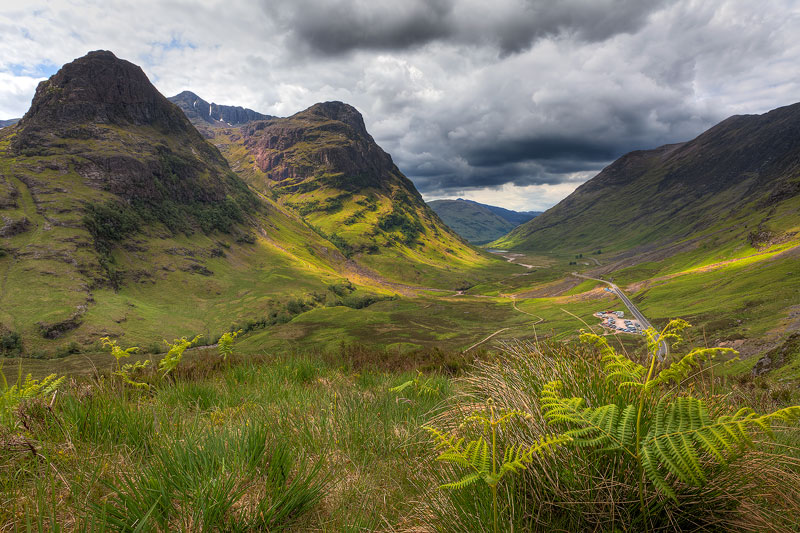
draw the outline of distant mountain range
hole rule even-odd
[[[455,200],[435,200],[427,203],[447,225],[469,242],[478,245],[490,242],[506,234],[519,225],[530,220],[541,213],[532,211],[518,212],[459,198]]]
[[[629,253],[648,252],[674,245],[674,252],[704,245],[721,248],[755,240],[769,241],[799,230],[800,222],[800,104],[794,104],[759,115],[732,116],[691,141],[625,154],[554,207],[492,244],[499,247],[539,251],[631,250]]]
[[[0,120],[0,128],[1,128],[13,125],[17,123],[20,119],[17,118],[15,119]]]
[[[224,127],[239,126],[253,121],[270,119],[275,117],[259,113],[250,109],[237,106],[221,105],[207,102],[191,91],[185,91],[167,99],[179,106],[194,125],[199,128],[205,127]]]

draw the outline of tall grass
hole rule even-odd
[[[61,390],[54,401],[25,401],[14,414],[15,425],[0,425],[0,530],[55,531],[265,531],[298,530],[357,531],[383,529],[410,516],[418,495],[412,479],[416,472],[409,467],[428,445],[415,433],[451,390],[447,378],[431,376],[443,394],[438,398],[399,396],[388,389],[411,377],[410,373],[390,374],[377,369],[357,371],[306,355],[242,360],[234,354],[225,362],[211,350],[175,368],[173,381],[160,379],[153,368],[137,377],[151,384],[149,388],[133,388],[110,376],[75,382]]]

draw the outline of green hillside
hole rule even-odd
[[[451,289],[476,283],[499,262],[462,242],[427,208],[412,185],[366,133],[317,111],[329,107],[317,106],[283,124],[300,126],[285,159],[294,162],[312,161],[318,168],[299,182],[267,183],[257,166],[233,172],[219,150],[203,138],[178,108],[158,93],[140,69],[108,52],[94,52],[69,64],[39,86],[29,112],[18,124],[0,130],[0,323],[3,353],[48,356],[95,349],[98,338],[111,335],[147,347],[166,337],[203,334],[209,343],[232,326],[263,327],[280,323],[315,307],[344,304],[359,309],[379,299],[414,293],[417,286]],[[359,180],[341,185],[353,176],[337,171],[336,165],[349,165],[349,150],[364,150],[370,157],[353,168]],[[246,134],[252,150],[260,150],[260,127]],[[249,153],[243,144],[229,146],[225,153]],[[319,162],[319,157],[340,157],[326,166]],[[223,128],[221,140],[237,136]],[[338,103],[336,109],[353,109]]]
[[[800,228],[798,209],[800,205],[800,103],[763,114],[731,117],[689,142],[661,147],[653,150],[632,152],[620,158],[553,208],[492,244],[497,247],[531,250],[591,251],[596,249],[641,252],[671,246],[668,255],[705,245],[715,249],[745,247],[752,241],[759,245],[787,238]]]
[[[425,203],[411,181],[400,172],[389,155],[380,148],[366,130],[362,116],[352,106],[339,102],[325,102],[289,117],[249,123],[239,128],[216,128],[211,140],[228,160],[232,169],[252,187],[302,220],[359,266],[351,274],[365,283],[377,274],[396,282],[451,288],[478,281],[475,272],[491,267],[495,261],[472,247],[443,223]]]
[[[500,211],[507,217],[505,218],[496,212],[499,208],[461,199],[455,200],[436,200],[427,203],[446,224],[458,234],[469,242],[478,245],[490,242],[506,234],[516,227],[522,221],[530,220],[533,216],[527,213],[519,213],[507,210]]]

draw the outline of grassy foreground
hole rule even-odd
[[[57,391],[23,401],[2,411],[0,429],[0,531],[492,531],[494,511],[501,530],[627,531],[702,530],[791,531],[800,518],[800,440],[796,424],[773,424],[774,442],[762,431],[753,432],[751,447],[734,447],[721,465],[705,455],[698,457],[707,480],[700,486],[667,477],[676,497],[640,483],[638,471],[627,457],[598,447],[558,444],[548,453],[534,454],[499,484],[496,511],[486,485],[472,484],[458,491],[438,488],[463,476],[465,467],[445,461],[425,426],[469,440],[482,439],[483,430],[466,422],[485,411],[488,399],[497,412],[513,411],[519,415],[498,427],[492,447],[525,446],[568,429],[548,421],[540,399],[549,382],[560,380],[566,395],[581,395],[592,406],[628,400],[609,383],[608,366],[593,347],[555,343],[516,346],[499,355],[484,354],[468,366],[461,355],[417,352],[416,358],[349,345],[327,353],[221,359],[212,348],[180,364],[164,379],[154,371],[137,374],[135,381],[148,387],[127,386],[111,374],[61,383]],[[765,382],[727,382],[706,366],[664,393],[701,398],[714,416],[733,413],[743,405],[765,414],[797,402],[796,391]]]

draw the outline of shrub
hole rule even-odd
[[[6,331],[1,333],[0,334],[0,355],[9,356],[18,355],[22,353],[23,346],[21,335],[15,331]]]

